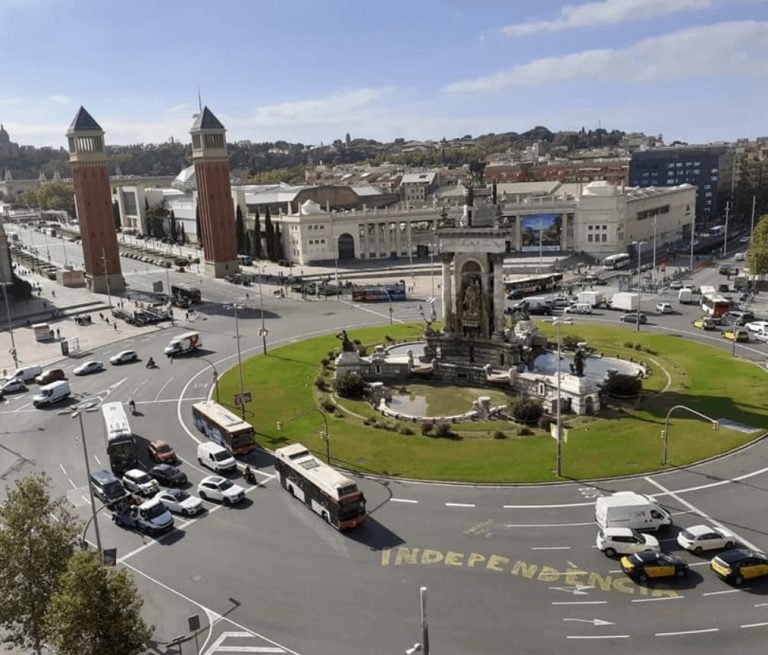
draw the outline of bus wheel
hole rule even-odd
[[[329,523],[329,520],[328,513],[324,511],[322,514],[322,519],[327,523]]]
[[[289,493],[293,496],[295,495],[294,493],[294,489],[292,485],[288,485],[288,489]]]

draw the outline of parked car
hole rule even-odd
[[[646,582],[650,579],[672,577],[683,578],[689,573],[689,564],[681,559],[665,553],[650,551],[646,551],[622,557],[620,561],[622,569],[630,578],[640,583]]]
[[[86,375],[102,371],[104,370],[104,366],[103,362],[96,360],[89,360],[77,367],[73,370],[73,374],[79,376]]]
[[[646,324],[647,322],[647,316],[643,313],[634,312],[630,312],[623,315],[619,320],[623,322],[634,323]]]
[[[230,505],[235,504],[243,500],[245,493],[243,488],[227,479],[220,476],[206,476],[198,485],[198,493],[201,498],[208,500],[213,500]]]
[[[161,463],[156,465],[149,469],[148,475],[160,484],[164,486],[177,487],[185,486],[187,483],[187,475],[176,467],[166,463]]]
[[[47,369],[35,378],[35,382],[39,385],[46,385],[57,381],[66,379],[66,375],[62,369]]]
[[[148,446],[148,453],[151,459],[159,463],[173,463],[179,460],[178,459],[174,449],[168,444],[161,440],[152,440]]]
[[[0,392],[5,394],[21,392],[28,390],[22,378],[11,378],[0,382]]]
[[[699,554],[706,550],[723,549],[731,549],[736,545],[737,541],[736,536],[727,529],[718,527],[717,528],[706,525],[700,524],[683,529],[679,532],[677,538],[677,543],[683,548],[696,554]]]
[[[163,503],[171,512],[189,517],[194,516],[203,510],[203,505],[200,498],[180,489],[167,489],[159,492],[154,498]]]
[[[722,553],[711,560],[710,567],[719,577],[732,584],[740,585],[746,580],[768,575],[768,558],[765,554],[741,548],[735,548]]]
[[[755,319],[754,313],[750,311],[730,311],[722,316],[722,324],[729,325],[744,326]]]
[[[691,322],[694,328],[705,330],[716,330],[716,325],[712,318],[705,316]]]
[[[598,549],[611,558],[617,554],[625,555],[646,551],[660,551],[659,542],[654,536],[636,531],[629,528],[614,527],[599,530],[596,539],[596,545]]]
[[[677,290],[681,289],[685,286],[683,282],[680,280],[673,280],[669,285],[669,289]]]
[[[738,327],[733,326],[725,329],[722,333],[723,338],[738,342],[749,342],[749,331],[744,328]]]
[[[667,302],[661,302],[656,304],[656,311],[662,314],[666,314],[673,313],[673,309],[671,304]]]
[[[138,356],[136,352],[132,350],[126,350],[119,353],[109,358],[112,365],[119,365],[127,363],[134,362],[138,360]]]
[[[139,469],[130,469],[124,473],[122,480],[124,487],[130,491],[148,497],[154,495],[159,489],[157,481],[153,479],[145,472]]]

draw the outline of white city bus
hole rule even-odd
[[[134,467],[138,464],[137,448],[135,438],[130,427],[123,403],[119,402],[111,402],[102,404],[101,410],[105,425],[106,439],[106,448],[112,470],[119,475],[125,471]]]
[[[322,462],[300,443],[275,449],[275,467],[282,485],[288,492],[302,501],[325,520],[339,530],[356,527],[367,518],[364,494],[358,489],[355,481]]]
[[[196,427],[210,440],[223,446],[234,455],[245,455],[256,448],[253,426],[214,401],[210,400],[192,404],[193,421]]]
[[[608,256],[603,261],[603,267],[607,270],[614,270],[629,267],[631,263],[631,258],[629,254],[625,253],[621,253]]]

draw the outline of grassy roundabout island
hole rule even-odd
[[[325,457],[322,411],[328,419],[333,463],[342,468],[395,477],[490,483],[539,482],[558,480],[554,474],[555,442],[546,432],[500,421],[463,423],[451,426],[454,434],[440,438],[434,429],[425,435],[420,424],[384,418],[366,403],[333,397],[331,390],[332,363],[341,346],[334,333],[274,349],[243,363],[244,388],[252,392],[253,400],[246,408],[246,417],[254,426],[260,446],[270,449],[298,441]],[[680,403],[714,418],[721,418],[761,429],[752,433],[722,428],[718,429],[684,411],[672,414],[669,438],[669,465],[680,466],[723,453],[750,442],[768,430],[768,407],[765,394],[766,372],[752,364],[732,357],[726,352],[677,336],[631,332],[621,328],[583,323],[562,328],[563,338],[573,334],[603,355],[644,362],[650,369],[639,403],[608,399],[600,416],[563,416],[568,439],[563,444],[563,477],[584,479],[642,473],[662,468],[662,430],[668,409]],[[420,340],[421,324],[355,329],[349,337],[370,350],[375,345]],[[231,400],[240,388],[235,367],[220,377],[219,388],[222,401]],[[492,395],[495,405],[500,394],[485,390],[455,389],[457,405],[466,406],[474,394]],[[446,404],[446,388],[435,390],[429,404]],[[554,328],[541,323],[540,331],[551,338]],[[410,390],[410,380],[402,383]]]

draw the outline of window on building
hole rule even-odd
[[[607,234],[603,234],[602,237],[602,242],[607,242]]]
[[[592,234],[588,234],[587,237],[587,241],[590,243],[594,242],[593,241],[593,236]]]

